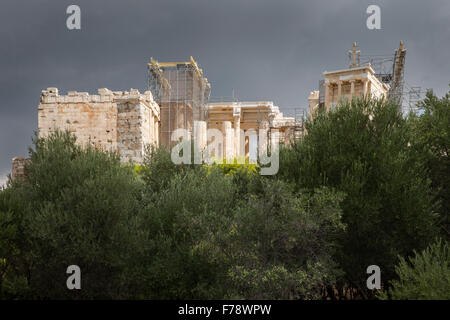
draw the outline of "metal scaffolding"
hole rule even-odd
[[[391,87],[389,93],[389,97],[395,99],[401,106],[403,99],[404,77],[404,71],[406,51],[403,47],[403,43],[404,42],[400,41],[399,49],[395,51],[395,55],[392,74],[392,80]]]
[[[394,54],[385,55],[360,55],[363,59],[362,64],[370,63],[375,72],[375,76],[383,83],[388,84],[390,87],[388,94],[389,99],[394,99],[402,108],[403,102],[404,75],[406,51],[404,48],[402,40],[398,49],[394,51]]]
[[[287,140],[292,141],[300,139],[305,136],[306,132],[305,127],[305,123],[308,116],[308,112],[306,107],[284,107],[282,111],[284,116],[293,118],[294,121],[285,126],[280,127],[281,130],[280,135],[282,140],[286,138]]]
[[[422,92],[421,87],[409,87],[407,92],[408,96],[408,110],[404,110],[404,113],[412,112],[417,114],[418,110],[417,106],[419,102],[422,98]]]
[[[178,129],[186,129],[192,138],[193,132],[194,121],[205,121],[207,118],[207,110],[206,106],[209,101],[211,87],[197,63],[191,56],[189,62],[158,62],[151,58],[148,68],[148,88],[152,93],[155,100],[160,107],[160,114],[161,122],[160,131],[161,143],[167,146],[171,144],[171,136],[174,131]]]

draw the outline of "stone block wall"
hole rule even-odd
[[[22,157],[16,157],[12,159],[12,171],[11,175],[12,179],[18,179],[16,178],[22,179],[24,176],[24,169],[25,165],[29,159]]]
[[[43,137],[55,130],[69,130],[76,135],[78,144],[83,145],[89,144],[107,151],[117,151],[123,161],[131,160],[140,163],[143,159],[145,145],[158,142],[159,107],[148,90],[143,95],[133,88],[129,91],[111,91],[105,88],[98,90],[98,95],[90,95],[84,92],[69,91],[67,95],[59,95],[57,88],[50,88],[42,91],[38,114],[39,137]]]

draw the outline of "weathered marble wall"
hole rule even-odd
[[[90,95],[84,92],[69,91],[67,95],[59,95],[57,88],[49,88],[42,91],[38,114],[39,137],[43,137],[56,129],[63,130],[68,129],[77,136],[77,142],[81,145],[90,144],[104,150],[118,152],[123,161],[132,160],[136,162],[141,162],[143,158],[145,145],[158,142],[159,107],[148,90],[143,95],[133,88],[129,91],[111,91],[107,89],[99,89],[97,95]]]
[[[25,164],[30,160],[23,157],[16,157],[12,159],[12,170],[11,177],[14,179],[18,178],[20,179],[24,177],[24,170]]]

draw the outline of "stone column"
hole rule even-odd
[[[355,90],[355,81],[357,80],[350,80],[351,87],[350,94],[351,99],[353,98]]]
[[[249,157],[250,145],[250,136],[247,135],[247,132],[248,130],[245,131],[244,140],[244,149],[245,157],[247,158]]]
[[[342,81],[340,80],[337,82],[338,86],[338,99],[340,99],[342,94]]]
[[[337,89],[338,93],[337,91],[336,103],[338,103],[341,98],[342,100],[342,82],[343,81],[339,80],[337,82]]]
[[[225,159],[232,159],[234,154],[234,135],[231,124],[231,121],[223,121],[223,127],[222,131],[223,135],[223,155]]]
[[[257,147],[258,157],[260,153],[265,154],[267,153],[268,147],[268,133],[269,123],[267,120],[263,120],[260,124],[260,132],[256,133],[258,134],[258,143]]]
[[[199,151],[203,151],[206,147],[207,136],[206,135],[206,122],[204,121],[194,121],[194,136],[196,147],[198,147]]]
[[[207,126],[206,121],[194,121],[194,128],[193,126],[194,134],[194,149],[195,147],[194,162],[196,164],[201,164],[204,157],[203,155],[206,149],[207,145],[207,133],[206,128]]]
[[[367,79],[363,80],[363,94],[365,97],[368,93],[368,85],[369,81],[370,80]]]
[[[234,154],[237,159],[241,154],[240,153],[240,142],[241,144],[240,137],[240,116],[234,116]]]

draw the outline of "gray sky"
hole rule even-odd
[[[37,110],[41,89],[57,86],[62,93],[72,90],[96,92],[97,88],[106,87],[113,90],[145,89],[146,64],[151,56],[160,61],[186,61],[192,55],[199,63],[212,85],[212,96],[230,96],[233,89],[240,100],[271,100],[282,109],[295,106],[306,106],[309,92],[317,89],[322,72],[348,67],[347,52],[356,40],[362,54],[391,54],[402,39],[407,50],[405,78],[408,85],[434,89],[439,96],[448,91],[450,80],[450,0],[389,0],[318,0],[314,1],[286,0],[107,0],[66,1],[62,0],[2,0],[0,10],[0,182],[9,173],[13,156],[26,155],[34,132],[37,128]],[[66,27],[66,9],[71,3],[81,6],[81,30],[70,31]],[[381,30],[368,30],[366,26],[366,9],[371,3],[381,7]]]

